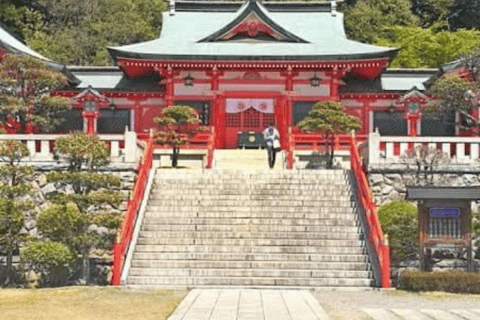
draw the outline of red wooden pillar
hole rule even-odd
[[[288,66],[287,70],[280,73],[281,75],[285,77],[285,92],[282,96],[278,98],[279,102],[275,110],[276,114],[277,122],[282,122],[277,124],[280,135],[280,139],[282,147],[287,146],[288,142],[288,136],[289,134],[287,130],[291,124],[292,106],[292,101],[291,96],[294,90],[294,77],[298,75],[299,71],[294,71],[292,67]]]
[[[329,76],[330,74],[330,99],[334,101],[339,101],[340,99],[339,90],[340,78],[344,75],[344,71],[340,70],[336,67],[334,67],[333,70],[328,73]]]
[[[226,114],[225,109],[225,98],[223,94],[216,92],[213,102],[213,116],[216,135],[215,148],[220,149],[225,147],[226,132],[225,125]]]
[[[362,116],[363,128],[362,132],[365,134],[369,134],[370,126],[370,114],[371,108],[370,101],[368,100],[362,100]]]
[[[218,70],[219,69],[215,66],[209,71],[207,71],[207,75],[211,77],[210,83],[211,81],[211,91],[218,91],[219,89],[219,79],[222,74],[222,72]]]
[[[174,82],[173,80],[174,74],[171,66],[168,66],[167,69],[163,69],[161,72],[162,76],[166,79],[164,80],[165,86],[165,95],[164,99],[165,105],[166,106],[168,107],[173,105],[174,87]]]
[[[84,111],[82,114],[82,115],[86,122],[86,130],[85,130],[88,135],[94,135],[96,132],[96,122],[99,116],[99,112],[97,111],[90,112],[88,111]]]
[[[421,115],[417,114],[408,113],[406,116],[408,127],[408,135],[414,137],[418,136],[417,125]]]

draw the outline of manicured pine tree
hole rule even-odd
[[[324,101],[315,103],[307,115],[298,125],[299,128],[304,131],[310,133],[318,133],[323,137],[327,156],[327,168],[332,168],[333,164],[335,145],[335,139],[338,134],[345,133],[361,128],[361,121],[355,116],[346,114],[343,110],[342,102],[330,101]]]
[[[52,70],[41,60],[24,55],[19,55],[7,54],[3,58],[0,64],[0,122],[12,126],[10,132],[31,132],[32,130],[47,131],[54,129],[56,125],[63,121],[61,117],[62,112],[69,109],[69,99],[64,97],[52,96],[51,92],[65,87],[68,83],[67,78],[62,74]]]
[[[56,140],[55,152],[62,158],[69,162],[69,170],[62,172],[57,171],[47,174],[47,181],[73,186],[73,194],[53,192],[47,196],[55,205],[39,214],[37,219],[38,227],[42,234],[53,241],[61,242],[66,244],[81,257],[82,283],[90,283],[90,267],[89,256],[93,248],[101,248],[106,249],[110,247],[114,239],[115,233],[107,235],[102,235],[91,228],[93,224],[106,227],[110,229],[117,229],[121,222],[121,216],[112,212],[111,208],[117,208],[124,199],[123,195],[114,189],[120,187],[121,183],[119,176],[97,172],[99,167],[108,163],[109,152],[105,144],[96,137],[82,133],[75,133]],[[104,208],[104,212],[97,212],[97,208]]]
[[[163,109],[162,112],[161,117],[154,119],[155,122],[159,127],[156,133],[156,143],[169,146],[173,149],[172,160],[172,167],[177,167],[178,163],[178,156],[180,152],[180,147],[185,144],[197,133],[206,129],[206,128],[200,125],[201,121],[200,121],[196,112],[192,107],[186,106],[172,106]]]
[[[0,168],[0,247],[6,254],[6,270],[3,284],[8,285],[13,283],[14,279],[13,269],[12,265],[14,253],[18,250],[25,237],[20,232],[24,224],[24,212],[32,207],[31,203],[22,199],[30,190],[27,180],[33,173],[33,167],[21,164],[20,161],[29,154],[27,147],[18,141],[8,140],[0,144],[0,161],[3,162]]]

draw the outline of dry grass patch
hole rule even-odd
[[[0,290],[0,318],[4,319],[53,320],[129,320],[150,319],[161,320],[165,319],[170,315],[186,294],[187,290],[164,290],[140,292],[108,287],[70,287],[54,289],[8,289]]]

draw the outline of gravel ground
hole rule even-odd
[[[394,308],[423,309],[440,309],[444,310],[453,309],[457,309],[480,308],[480,295],[471,295],[451,294],[438,292],[416,293],[409,293],[404,291],[388,290],[390,291],[376,290],[370,291],[359,291],[355,292],[341,291],[314,291],[313,294],[318,300],[327,313],[331,316],[332,320],[365,320],[372,319],[360,310],[363,308],[378,308],[389,309]]]

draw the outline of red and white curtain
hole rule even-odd
[[[270,114],[274,113],[274,99],[226,99],[226,113],[237,113],[242,112],[250,108],[253,108],[258,111],[264,113],[270,113]]]

